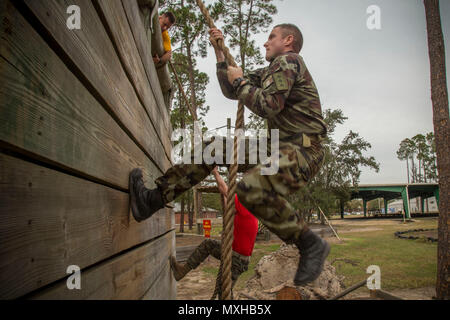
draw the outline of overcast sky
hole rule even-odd
[[[379,173],[363,168],[360,183],[406,183],[406,163],[397,160],[396,151],[402,139],[433,130],[429,66],[424,6],[422,0],[286,0],[282,1],[274,0],[279,12],[274,17],[273,25],[286,22],[295,24],[301,29],[304,39],[304,45],[301,53],[318,89],[322,104],[322,110],[340,108],[349,119],[336,130],[335,139],[340,142],[349,130],[356,131],[373,146],[365,155],[373,155],[380,164]],[[206,124],[210,130],[225,125],[227,117],[231,117],[234,125],[237,106],[236,102],[224,98],[220,91],[215,73],[215,56],[211,49],[207,58],[198,60],[198,68],[209,75],[210,83],[207,88],[206,102],[211,108],[206,118]],[[450,1],[441,1],[441,18],[445,41],[447,66],[449,61],[450,9]],[[370,5],[377,5],[381,11],[381,30],[368,30],[366,22],[370,15],[365,12]],[[254,37],[265,55],[263,46],[268,34],[261,34]],[[247,118],[250,111],[246,109]]]

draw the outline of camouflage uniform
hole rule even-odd
[[[275,234],[285,242],[293,243],[306,228],[305,223],[285,198],[290,194],[296,192],[316,175],[323,161],[324,154],[321,143],[326,134],[326,126],[322,117],[320,100],[313,80],[301,56],[292,52],[276,57],[269,66],[250,73],[244,78],[248,81],[235,90],[227,79],[227,63],[217,63],[217,74],[223,94],[230,99],[239,99],[253,112],[263,118],[267,119],[269,132],[273,129],[278,129],[280,138],[279,169],[275,175],[261,175],[262,164],[258,164],[247,172],[237,186],[236,192],[241,203]],[[183,165],[175,166],[168,170],[165,175],[157,179],[156,183],[162,192],[164,203],[169,202],[204,179],[216,165]]]
[[[206,258],[210,255],[219,260],[221,259],[221,242],[216,240],[210,239],[205,239],[194,251],[189,257],[186,262],[186,263],[192,270],[199,266]],[[250,262],[250,257],[244,256],[234,251],[233,250],[232,259],[231,275],[232,277],[232,286],[233,288],[239,276],[244,272],[248,270],[249,260]]]

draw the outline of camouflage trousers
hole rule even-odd
[[[219,260],[221,259],[221,242],[216,240],[210,239],[205,239],[194,251],[188,258],[186,263],[191,269],[195,269],[197,267],[210,255]],[[244,272],[248,270],[249,261],[250,261],[249,257],[243,256],[233,251],[232,260],[231,274],[232,278],[232,288],[233,288],[239,276]]]
[[[253,165],[249,164],[249,154],[256,150],[249,150],[248,141],[246,141],[245,164],[238,167],[240,171],[246,171],[243,177],[237,184],[236,192],[240,202],[271,231],[284,241],[292,244],[306,228],[306,223],[290,204],[287,199],[289,195],[299,190],[309,182],[317,173],[322,165],[324,154],[321,141],[311,138],[311,143],[306,147],[297,141],[289,142],[280,141],[278,171],[272,175],[262,175],[260,170],[268,165],[261,164]],[[162,194],[165,203],[169,203],[207,177],[216,165],[203,163],[195,165],[193,160],[191,164],[179,164],[168,169],[166,173],[155,181]],[[224,144],[223,157],[222,163],[226,163]],[[211,142],[202,144],[204,148]]]

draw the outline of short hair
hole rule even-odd
[[[275,26],[274,28],[278,27],[282,29],[282,34],[283,38],[288,37],[286,36],[292,35],[294,38],[293,44],[293,48],[296,53],[298,53],[301,51],[303,44],[303,38],[302,34],[300,30],[296,25],[292,24],[284,23],[286,24],[280,24]]]
[[[172,12],[168,11],[166,12],[165,12],[162,14],[170,19],[168,20],[172,23],[170,24],[175,24],[176,20],[176,18],[174,14]]]

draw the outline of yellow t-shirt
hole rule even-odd
[[[163,46],[165,51],[165,52],[170,51],[171,51],[171,42],[169,34],[167,30],[162,33]]]

